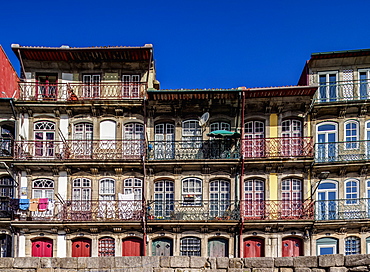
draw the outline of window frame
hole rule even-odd
[[[359,194],[360,196],[359,187],[359,181],[356,179],[349,179],[344,182],[344,191],[345,201],[346,205],[354,205],[358,204]],[[354,188],[357,190],[354,192],[352,191],[348,192],[348,189],[352,189]],[[354,181],[355,185],[356,186],[348,186],[349,183],[353,183]],[[354,197],[348,197],[350,196],[356,196]]]
[[[180,239],[180,256],[201,256],[201,239],[197,237],[190,236],[188,237],[184,237]],[[196,243],[190,243],[184,244],[185,240],[187,242],[196,241]]]
[[[203,180],[199,178],[193,177],[188,177],[181,180],[181,192],[182,204],[185,205],[201,205],[202,203],[203,187]]]
[[[350,255],[361,254],[361,240],[359,237],[355,236],[349,236],[345,238],[345,246],[344,244],[345,250],[345,255]]]
[[[345,144],[344,147],[346,150],[352,150],[359,149],[359,122],[355,120],[349,120],[344,123],[344,140]],[[354,131],[355,133],[355,135],[347,135],[348,130],[350,133]],[[349,129],[347,127],[349,124],[350,126],[355,125],[355,129],[354,130],[351,126]]]

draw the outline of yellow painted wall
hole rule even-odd
[[[311,137],[312,136],[311,127],[311,117],[312,116],[308,115],[307,120],[307,137]]]
[[[278,137],[278,115],[276,114],[271,114],[270,117],[270,138]]]
[[[278,200],[278,178],[277,173],[270,173],[269,180],[270,184],[269,188],[270,192],[270,200]]]

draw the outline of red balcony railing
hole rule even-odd
[[[20,93],[19,100],[36,101],[68,101],[89,100],[126,99],[144,99],[145,93],[147,87],[146,83],[142,83],[134,82],[130,83],[118,82],[103,82],[95,84],[73,83],[47,83],[25,82],[19,83]]]
[[[265,138],[243,139],[242,142],[242,153],[245,158],[280,158],[303,157],[313,157],[313,141],[312,137],[281,137],[279,138]]]
[[[95,160],[141,160],[144,154],[144,140],[69,140],[64,142],[60,141],[19,141],[15,142],[14,157],[15,160]]]
[[[241,216],[243,216],[245,220],[314,220],[314,201],[308,200],[304,201],[292,200],[265,200],[261,201],[255,200],[245,200],[241,202]]]

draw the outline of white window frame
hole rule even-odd
[[[340,71],[325,71],[321,72],[318,72],[317,76],[318,88],[317,94],[320,102],[328,102],[332,99],[338,100],[340,97],[339,93],[338,95],[339,72]],[[335,74],[336,78],[335,89],[336,87],[336,96],[335,98],[331,98],[330,95],[330,94],[329,75],[333,75],[331,74]],[[325,98],[321,98],[320,91],[320,87],[322,87],[325,86],[326,88],[326,96],[325,101],[321,101]],[[326,80],[325,85],[320,85],[320,76],[322,76],[324,75],[326,76]]]
[[[229,131],[231,130],[231,126],[230,123],[221,121],[217,121],[210,124],[210,132],[218,130],[225,130]]]
[[[181,183],[182,189],[182,197],[183,205],[201,205],[202,200],[203,184],[203,180],[198,178],[190,177],[186,178],[184,178]],[[191,202],[187,201],[193,197],[193,201]]]
[[[349,150],[354,150],[359,148],[359,122],[355,120],[349,120],[344,123],[344,140],[345,144],[344,145],[344,149]],[[355,129],[350,128],[349,131],[355,131],[356,134],[354,136],[352,135],[347,136],[347,125],[352,125],[350,124],[355,124]],[[353,137],[356,140],[352,140]]]
[[[344,245],[345,250],[344,254],[346,255],[350,255],[361,254],[361,238],[360,238],[356,236],[349,236],[345,238]],[[346,254],[350,252],[347,252],[347,244],[346,244],[349,239],[352,239],[356,241],[356,246],[357,244],[358,251],[354,252],[351,251],[350,254]]]
[[[123,185],[123,194],[129,194],[133,193],[134,195],[134,199],[137,200],[141,200],[142,198],[142,192],[143,186],[142,188],[143,183],[142,179],[136,178],[128,178],[124,180]]]
[[[338,254],[336,253],[337,251],[337,245],[335,244],[328,244],[326,245],[318,245],[318,255],[321,255],[320,252],[322,248],[331,248],[333,249],[333,253],[331,254],[324,254],[327,255]]]
[[[116,182],[114,179],[110,178],[104,178],[99,180],[99,199],[102,200],[114,200],[115,198]],[[109,185],[112,184],[113,184],[113,186]],[[104,184],[105,183],[107,184]],[[113,188],[110,188],[111,187]]]
[[[366,83],[365,83],[367,86],[367,95],[365,99],[369,99],[370,95],[370,68],[365,68],[367,69],[358,69],[357,74],[358,72],[358,91],[359,89],[358,97],[359,95],[360,99],[363,99],[360,93],[361,84],[360,74],[362,73],[366,73]]]
[[[359,180],[351,178],[352,179],[349,179],[345,180],[344,184],[344,188],[345,204],[348,205],[354,205],[358,204],[359,194],[360,196],[359,187]],[[356,188],[356,197],[354,198],[347,198],[347,195],[354,195],[354,193],[353,192],[347,193],[347,184],[350,182],[354,182],[356,183],[356,187],[352,186],[349,188]]]

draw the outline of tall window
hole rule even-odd
[[[39,121],[41,122],[37,122],[34,124],[35,146],[35,156],[40,157],[53,157],[54,155],[54,143],[55,129],[55,125],[53,122],[45,121]]]
[[[191,141],[189,142],[199,141],[202,139],[201,134],[201,129],[199,125],[199,121],[197,120],[186,120],[188,121],[183,121],[182,126],[182,133],[183,141]]]
[[[88,99],[91,98],[95,98],[100,97],[100,86],[101,76],[98,74],[87,74],[83,75],[83,97]]]
[[[136,158],[142,154],[143,154],[144,142],[143,144],[144,136],[144,127],[142,124],[138,123],[129,123],[124,125],[123,132],[124,143],[123,146],[123,154],[126,156],[135,156],[135,159]]]
[[[250,121],[245,123],[244,128],[244,156],[247,157],[264,157],[265,155],[265,127],[264,122],[258,121]]]
[[[82,201],[91,200],[91,180],[86,178],[76,178],[78,179],[74,179],[72,183],[73,185],[72,199]]]
[[[356,180],[349,180],[345,182],[345,192],[346,204],[356,204],[358,203],[359,193],[359,188],[358,181]]]
[[[291,119],[287,119],[282,122],[282,155],[285,156],[297,156],[301,155],[302,151],[302,144],[303,146],[302,139],[302,122],[299,120]]]
[[[346,149],[357,149],[359,144],[358,142],[359,138],[358,122],[356,121],[349,121],[345,123],[345,140],[346,144],[345,145]]]
[[[197,178],[187,178],[182,180],[182,199],[184,202],[184,204],[196,204],[194,203],[200,204],[202,199],[202,180]]]
[[[211,217],[221,217],[225,215],[225,211],[230,207],[230,184],[228,181],[222,180],[215,180],[211,182],[210,183],[210,193],[209,197],[210,201],[210,213]]]
[[[327,180],[329,181],[322,181],[318,187],[317,194],[316,208],[316,212],[317,220],[333,220],[337,218],[337,195],[338,189],[337,191],[338,186],[337,182]]]
[[[319,76],[319,98],[320,102],[325,102],[336,101],[338,96],[337,91],[337,72],[328,72],[324,73],[320,73]]]
[[[154,216],[157,218],[161,219],[165,218],[169,218],[171,214],[174,210],[174,184],[172,181],[166,180],[162,180],[154,183],[154,197],[155,201],[154,206]]]
[[[333,161],[337,160],[338,149],[337,138],[337,124],[332,122],[325,122],[321,123],[317,126],[316,157],[316,161],[321,162],[326,162]]]
[[[302,184],[301,180],[292,178],[293,179],[286,179],[282,181],[281,197],[282,203],[282,216],[285,217],[297,217],[302,216]]]
[[[201,241],[199,238],[193,237],[185,237],[180,240],[180,255],[183,256],[201,256]]]
[[[142,198],[142,180],[137,178],[129,178],[124,180],[124,194],[134,194],[134,199],[137,200],[141,200]]]
[[[14,188],[14,182],[13,178],[9,177],[1,177],[0,180],[0,197],[6,197],[13,198]]]
[[[99,192],[99,196],[100,200],[114,200],[115,198],[115,180],[109,178],[105,178],[105,179],[100,180],[99,186],[100,184]]]
[[[115,241],[113,238],[109,237],[99,238],[98,252],[99,250],[99,257],[111,256],[115,256]]]
[[[122,97],[125,98],[139,98],[140,92],[140,75],[122,75]]]
[[[54,181],[47,179],[38,179],[33,181],[33,198],[44,198],[53,199],[54,193]]]
[[[210,129],[211,133],[212,131],[221,130],[225,130],[230,131],[230,124],[226,122],[213,122],[212,124],[211,122]]]
[[[370,88],[370,80],[369,82],[370,76],[370,69],[359,69],[359,91],[360,99],[368,99],[370,94],[369,92]]]
[[[354,236],[350,236],[345,239],[345,255],[349,255],[360,254],[360,238]]]
[[[174,124],[168,123],[161,123],[156,125],[155,126],[155,142],[153,147],[154,149],[154,155],[155,159],[172,159],[174,158],[175,146],[175,128]]]
[[[264,185],[264,181],[256,179],[251,179],[253,180],[248,180],[244,182],[244,196],[245,204],[244,211],[245,217],[252,218],[263,218],[265,214],[265,204]]]

